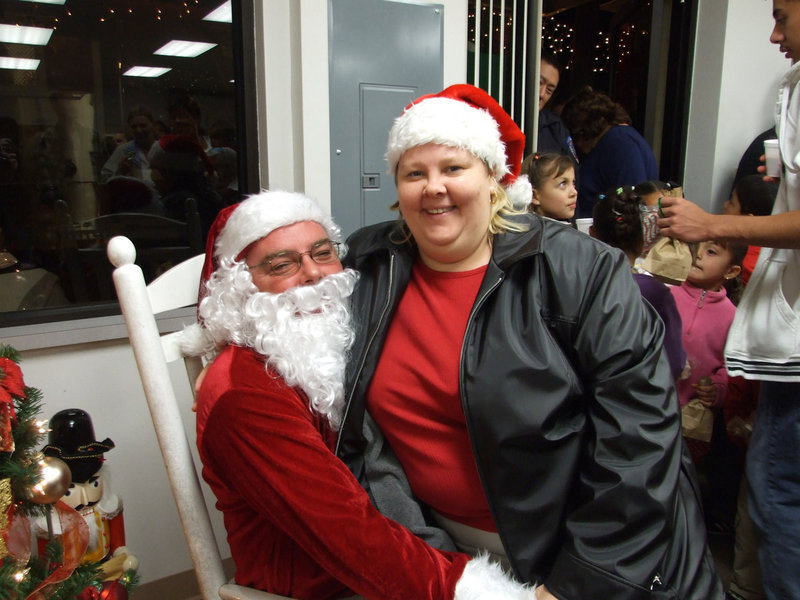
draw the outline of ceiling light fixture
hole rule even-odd
[[[159,55],[182,57],[196,57],[215,47],[217,44],[213,43],[197,42],[181,40],[172,40],[154,52],[154,54]]]
[[[36,2],[41,4],[45,4],[64,5],[66,1],[67,0],[22,0],[25,1],[32,2]]]
[[[230,0],[228,0],[205,16],[203,20],[226,23],[232,23],[232,12]]]
[[[53,32],[52,28],[45,28],[4,24],[0,24],[0,42],[17,44],[38,45],[43,46],[47,45]]]
[[[32,59],[8,57],[0,57],[0,69],[29,70],[36,70],[40,64],[40,60],[36,59]]]
[[[172,70],[170,68],[141,66],[134,66],[123,73],[124,76],[141,77],[158,77]]]

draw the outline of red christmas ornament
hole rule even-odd
[[[80,595],[78,595],[76,600],[128,600],[128,593],[125,587],[117,580],[103,582],[102,590],[98,590],[94,587],[88,587],[82,591]]]
[[[128,600],[128,593],[125,587],[117,579],[112,581],[107,581],[103,583],[103,589],[100,595],[100,600]]]
[[[86,588],[77,596],[76,600],[100,600],[100,592],[95,587],[91,586]]]

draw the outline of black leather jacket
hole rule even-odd
[[[641,296],[623,254],[567,226],[528,215],[528,232],[495,235],[492,257],[468,321],[460,362],[461,399],[481,482],[515,575],[522,580],[544,582],[552,593],[565,600],[665,598],[696,599],[723,598],[708,548],[692,468],[683,450],[676,396],[668,364],[662,350],[663,324]],[[358,331],[348,374],[348,407],[336,451],[373,495],[380,485],[365,437],[365,398],[393,314],[408,282],[417,253],[413,243],[395,244],[388,240],[395,224],[383,223],[354,233],[345,263],[362,273],[352,299]]]

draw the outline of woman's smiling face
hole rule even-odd
[[[399,208],[419,249],[422,261],[428,266],[438,271],[465,271],[488,264],[491,252],[488,230],[491,218],[491,191],[497,185],[484,162],[467,150],[432,143],[408,149],[399,160],[396,177]]]

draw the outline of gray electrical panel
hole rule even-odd
[[[397,200],[393,176],[386,174],[385,150],[388,132],[394,120],[410,102],[421,95],[441,91],[443,79],[443,6],[439,4],[415,4],[382,0],[329,0],[329,14],[331,181],[332,215],[346,236],[365,225],[398,218],[389,208]]]

